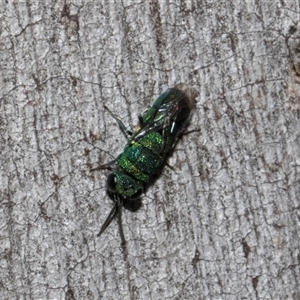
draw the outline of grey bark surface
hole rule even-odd
[[[300,299],[300,240],[299,236],[300,216],[300,44],[299,1],[260,1],[142,1],[29,1],[2,1],[0,11],[1,28],[0,33],[0,137],[1,141],[0,172],[0,299],[296,299]],[[168,163],[174,169],[166,168],[142,198],[142,206],[137,212],[123,211],[123,223],[128,255],[123,254],[116,220],[100,238],[96,236],[113,204],[106,191],[107,170],[91,172],[92,168],[110,161],[122,152],[126,141],[115,121],[103,107],[107,107],[129,125],[136,126],[138,114],[148,107],[162,91],[183,81],[198,89],[197,106],[189,129],[201,130],[182,137]]]

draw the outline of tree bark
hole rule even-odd
[[[0,299],[300,299],[300,263],[299,213],[300,185],[300,33],[298,1],[160,1],[29,1],[4,1],[1,6],[0,79],[1,196],[0,215]],[[137,211],[123,210],[123,227],[127,244],[126,250],[122,249],[116,220],[97,238],[97,234],[113,204],[106,191],[107,170],[91,171],[95,167],[113,160],[123,151],[126,140],[105,106],[134,129],[138,122],[138,114],[150,105],[162,91],[184,81],[199,90],[199,95],[189,130],[200,130],[183,136],[167,163],[173,168],[164,167],[161,176],[147,190]]]

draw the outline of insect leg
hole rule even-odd
[[[107,163],[91,169],[90,171],[93,171],[101,169],[107,169],[111,170],[113,169],[112,165],[113,165],[117,162],[118,158],[115,159]]]
[[[197,132],[201,132],[201,129],[192,129],[194,130],[186,131],[181,134],[182,136],[187,135],[191,133]]]
[[[111,115],[116,121],[118,123],[119,127],[126,137],[128,140],[132,134],[132,131],[127,128],[124,124],[119,117],[118,117],[113,113],[105,106],[104,106],[105,108]]]

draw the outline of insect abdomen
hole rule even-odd
[[[123,152],[118,159],[118,166],[127,173],[131,175],[135,178],[145,183],[149,181],[150,177],[156,173],[162,162],[162,158],[160,155],[163,148],[163,139],[160,133],[156,132],[152,132],[147,134],[139,139],[131,141],[125,148]]]

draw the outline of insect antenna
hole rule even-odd
[[[121,238],[122,243],[121,244],[123,249],[125,249],[126,240],[125,239],[122,224],[122,210],[123,202],[121,198],[116,195],[115,197],[117,198],[117,208],[118,220],[119,230]]]
[[[124,249],[126,242],[122,225],[122,210],[123,202],[121,198],[116,195],[114,195],[115,199],[115,204],[111,211],[110,212],[102,226],[97,236],[98,237],[103,233],[110,224],[115,217],[118,216],[118,221],[120,236],[121,236],[122,246]]]
[[[113,219],[114,219],[118,212],[118,203],[115,203],[114,207],[112,209],[107,217],[100,230],[98,234],[97,235],[98,238],[105,230],[110,224]]]

